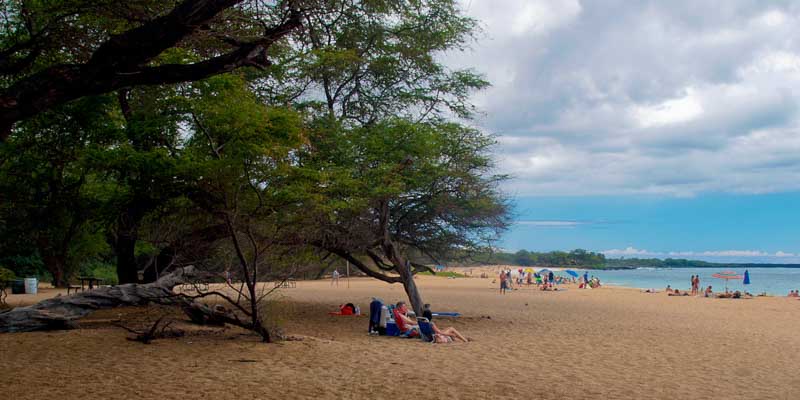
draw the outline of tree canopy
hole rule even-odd
[[[172,267],[192,264],[219,279],[226,270],[246,284],[237,293],[255,304],[261,300],[255,282],[282,279],[312,266],[322,272],[337,260],[347,260],[368,275],[387,282],[403,284],[416,310],[423,305],[412,275],[455,251],[476,251],[494,242],[508,225],[508,202],[497,186],[506,177],[495,173],[491,151],[495,138],[466,124],[475,111],[468,96],[488,83],[473,71],[448,69],[441,61],[441,54],[466,48],[476,31],[476,22],[462,14],[455,0],[344,0],[328,1],[190,0],[161,2],[146,0],[126,2],[67,0],[55,2],[6,2],[0,32],[0,209],[0,263],[17,272],[47,273],[56,285],[65,285],[79,272],[114,274],[118,283],[154,281]],[[252,328],[268,339],[256,304],[248,309],[237,306]]]

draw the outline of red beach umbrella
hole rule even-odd
[[[712,277],[725,280],[725,290],[727,293],[727,284],[729,280],[740,280],[744,278],[742,275],[738,275],[736,272],[732,271],[724,271],[722,272],[716,273],[712,275]]]

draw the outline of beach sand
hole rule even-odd
[[[367,317],[339,317],[326,315],[341,303],[354,302],[366,311],[372,295],[390,302],[406,299],[402,287],[364,278],[340,281],[339,287],[331,287],[329,281],[300,281],[295,289],[281,289],[282,300],[273,306],[287,333],[303,340],[266,344],[237,328],[194,328],[187,324],[176,324],[188,332],[183,338],[157,340],[151,346],[125,340],[126,332],[108,322],[119,317],[126,325],[144,324],[160,311],[131,308],[100,311],[82,322],[79,330],[0,335],[0,393],[11,399],[123,399],[127,398],[190,399],[487,399],[504,398],[527,399],[796,399],[800,390],[797,366],[800,349],[800,301],[784,298],[760,298],[745,300],[712,299],[645,294],[633,289],[609,288],[547,292],[525,289],[500,295],[492,279],[451,279],[421,276],[416,279],[424,298],[437,310],[462,312],[462,319],[435,321],[441,326],[453,326],[474,341],[466,344],[430,345],[418,340],[367,336]],[[55,294],[51,289],[36,297],[10,296],[10,303],[26,303]]]

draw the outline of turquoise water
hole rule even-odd
[[[714,291],[724,290],[725,281],[710,276],[722,270],[703,268],[696,269],[688,268],[662,269],[641,268],[632,270],[588,271],[589,275],[597,276],[605,284],[638,288],[655,288],[662,291],[667,285],[683,290],[691,289],[690,279],[691,275],[699,275],[701,288],[711,285]],[[743,285],[741,280],[728,280],[728,288],[732,290],[740,290],[744,289],[754,294],[765,292],[771,295],[785,295],[791,290],[800,289],[800,269],[794,268],[749,268],[751,285]],[[744,275],[744,269],[730,269],[740,275]],[[581,276],[584,271],[580,271]]]

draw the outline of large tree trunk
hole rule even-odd
[[[53,278],[52,284],[56,287],[66,287],[68,283],[67,281],[66,266],[66,261],[60,257],[52,255],[46,255],[42,257],[47,271],[50,272]]]
[[[402,281],[406,293],[413,309],[417,316],[421,316],[423,309],[423,301],[420,293],[413,278],[414,276],[411,271],[410,267],[399,267],[397,269]]]
[[[134,283],[138,283],[138,269],[135,256],[135,246],[137,238],[136,235],[130,232],[120,232],[116,239],[115,248],[115,252],[117,260],[117,270],[118,280],[120,284]]]
[[[11,332],[25,332],[41,330],[68,329],[73,327],[74,321],[87,315],[99,309],[123,306],[131,306],[144,305],[151,303],[168,304],[186,304],[192,302],[171,291],[175,286],[187,282],[198,274],[192,266],[183,269],[179,269],[163,277],[155,283],[141,285],[128,284],[98,288],[68,296],[61,296],[45,300],[34,305],[26,307],[18,307],[0,314],[0,333]]]

